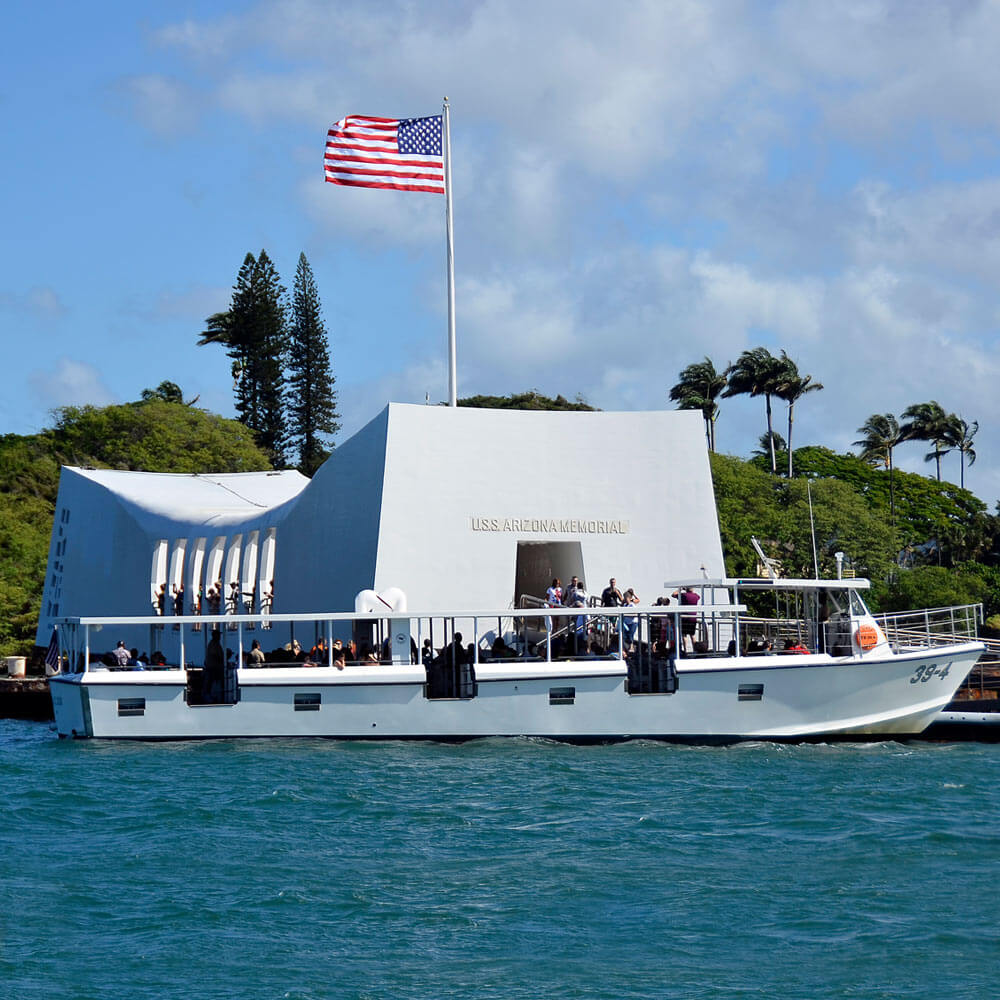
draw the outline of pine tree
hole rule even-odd
[[[288,382],[290,391],[288,405],[290,439],[299,456],[299,471],[311,477],[329,454],[333,446],[331,438],[341,427],[337,421],[335,379],[331,370],[327,333],[321,315],[321,305],[313,274],[306,257],[303,252],[299,258],[294,281],[291,309]]]
[[[251,376],[254,381],[257,398],[259,426],[254,427],[260,447],[272,455],[275,466],[280,467],[286,465],[285,448],[288,442],[288,433],[285,410],[285,365],[288,337],[288,322],[284,288],[281,284],[278,272],[263,249],[257,259],[254,280],[258,297],[253,346],[251,353]]]
[[[287,319],[283,299],[285,292],[277,272],[266,251],[262,250],[258,258],[248,252],[237,275],[229,311],[209,317],[199,340],[200,345],[215,343],[224,344],[233,363],[235,406],[240,421],[254,431],[258,445],[268,452],[276,466],[284,465],[287,434],[284,409],[284,359],[287,336]]]

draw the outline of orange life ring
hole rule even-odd
[[[876,627],[867,624],[859,625],[854,637],[856,643],[863,651],[868,651],[874,648],[878,644],[880,636]]]

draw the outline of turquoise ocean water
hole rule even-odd
[[[152,745],[59,742],[45,724],[0,721],[0,790],[5,844],[0,859],[0,996],[14,998],[408,998],[412,997],[991,998],[1000,994],[1000,747],[971,744],[771,745],[695,748],[642,743],[580,748],[530,740],[485,740],[462,745],[264,741]]]

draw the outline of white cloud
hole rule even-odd
[[[68,310],[55,290],[49,286],[33,286],[23,293],[0,293],[0,308],[8,310],[18,315],[46,321],[58,320],[67,315]]]
[[[33,390],[47,408],[74,405],[88,405],[101,406],[116,402],[118,398],[107,386],[99,369],[91,364],[66,357],[57,358],[52,368],[29,373],[28,380]]]
[[[189,320],[196,324],[201,324],[209,316],[217,312],[228,310],[232,293],[229,287],[196,285],[180,289],[162,289],[151,301],[144,298],[132,301],[126,305],[126,312],[150,321]]]
[[[178,125],[210,107],[254,124],[292,122],[316,133],[315,165],[298,182],[299,202],[326,245],[379,254],[401,247],[418,275],[443,259],[443,199],[318,184],[321,135],[332,119],[346,113],[431,114],[447,92],[453,105],[460,392],[578,392],[606,407],[660,407],[680,368],[708,353],[721,366],[757,343],[786,351],[827,387],[802,402],[798,438],[847,448],[865,417],[932,397],[984,425],[982,456],[990,453],[986,427],[998,423],[993,352],[1000,315],[993,288],[1000,265],[1000,182],[991,177],[1000,110],[988,97],[1000,82],[1000,6],[982,3],[907,4],[862,0],[836,5],[681,0],[625,4],[483,0],[442,5],[267,0],[236,15],[166,26],[156,37],[167,50],[193,58],[191,78],[135,77],[137,100],[159,127]],[[397,351],[399,368],[342,389],[345,411],[375,413],[383,400],[445,393],[444,360]],[[727,400],[719,430],[723,448],[747,452],[762,430],[758,400]],[[427,292],[426,312],[444,311]]]
[[[134,115],[152,132],[162,136],[172,136],[192,128],[197,122],[205,107],[205,97],[190,86],[176,78],[166,75],[152,73],[121,78],[116,90],[131,107]]]
[[[986,180],[938,183],[917,191],[894,191],[885,184],[860,184],[856,195],[864,213],[857,227],[850,234],[856,259],[862,263],[884,262],[914,270],[933,271],[942,277],[963,276],[980,280],[992,286],[1000,269],[1000,180],[991,178]]]

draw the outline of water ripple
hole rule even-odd
[[[918,744],[672,746],[645,741],[585,748],[532,739],[443,744],[252,741],[155,745],[59,742],[44,724],[0,723],[0,778],[8,845],[0,891],[0,979],[11,997],[160,998],[166,995],[352,1000],[441,997],[522,998],[921,998],[938,995],[944,969],[949,998],[992,996],[1000,957],[990,886],[1000,866],[1000,752],[991,746]]]

